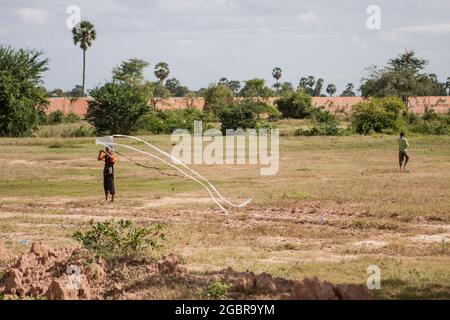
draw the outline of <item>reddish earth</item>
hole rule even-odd
[[[167,255],[156,261],[124,259],[113,262],[107,262],[100,258],[96,258],[79,248],[50,249],[39,242],[34,242],[29,252],[21,254],[6,269],[0,283],[0,293],[7,297],[61,299],[153,299],[161,297],[161,291],[184,288],[186,291],[205,290],[211,282],[218,281],[229,284],[230,288],[225,297],[229,299],[240,298],[289,299],[325,299],[329,300],[370,299],[371,295],[366,287],[359,285],[336,285],[313,278],[297,281],[273,277],[268,273],[256,274],[249,272],[238,272],[230,268],[217,272],[202,274],[191,274],[182,264],[179,258],[174,255]]]
[[[408,109],[412,112],[422,114],[427,109],[433,109],[439,113],[447,113],[450,109],[450,97],[446,96],[431,96],[427,97],[408,97]],[[339,113],[350,113],[354,105],[365,100],[361,97],[312,97],[312,104],[316,107],[323,107],[330,112]],[[205,103],[204,98],[200,97],[194,98],[188,97],[184,97],[174,98],[156,99],[149,100],[148,104],[153,105],[157,108],[162,110],[177,109],[184,109],[189,107],[203,110]],[[49,105],[47,111],[51,112],[56,110],[60,110],[66,114],[72,112],[80,116],[84,116],[87,111],[89,98],[70,99],[61,97],[62,98],[49,98]],[[273,97],[266,99],[272,106],[277,98]]]

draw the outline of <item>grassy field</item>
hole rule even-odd
[[[253,197],[252,203],[244,209],[231,211],[228,216],[218,210],[203,188],[190,180],[161,175],[157,171],[141,168],[121,158],[116,167],[117,202],[113,204],[103,203],[102,164],[96,160],[98,149],[93,138],[42,138],[0,139],[0,239],[11,252],[18,253],[29,248],[22,241],[40,240],[53,247],[76,245],[70,235],[90,219],[127,218],[145,224],[160,220],[167,224],[167,241],[161,253],[172,252],[182,256],[189,270],[200,273],[230,267],[239,270],[263,271],[288,278],[297,279],[314,276],[337,283],[367,283],[367,266],[378,265],[381,269],[381,289],[373,292],[376,298],[450,298],[450,136],[410,137],[411,161],[408,173],[399,173],[396,136],[374,136],[324,137],[280,137],[280,170],[276,176],[260,177],[258,167],[241,165],[217,166],[195,166],[197,170],[210,179],[224,195],[236,200]],[[146,136],[146,140],[169,151],[171,146],[170,136]],[[175,172],[142,156],[131,154],[133,158],[149,165],[156,165],[168,172]]]

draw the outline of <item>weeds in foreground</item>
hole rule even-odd
[[[231,287],[229,284],[221,282],[222,281],[215,281],[209,283],[206,289],[206,294],[209,298],[214,299],[221,299],[225,297]]]
[[[142,226],[135,226],[130,220],[118,220],[120,221],[111,220],[96,223],[92,220],[89,222],[90,228],[85,232],[78,231],[74,233],[73,238],[80,243],[83,247],[97,256],[101,257],[108,260],[125,257],[134,257],[140,254],[147,249],[155,250],[161,247],[161,242],[165,240],[165,234],[162,232],[164,225],[160,223],[155,224],[149,227]]]

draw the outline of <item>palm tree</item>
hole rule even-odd
[[[169,73],[170,73],[168,64],[165,62],[159,62],[155,67],[154,75],[162,82],[168,77]]]
[[[334,93],[336,93],[336,88],[334,84],[329,84],[326,89],[326,91],[330,97],[333,96]]]
[[[276,79],[276,84],[275,86],[278,92],[280,86],[279,83],[279,79],[281,78],[282,74],[282,69],[278,67],[275,67],[272,72],[272,76]]]
[[[93,42],[96,38],[96,32],[93,25],[88,21],[82,21],[76,25],[72,30],[73,40],[75,45],[79,44],[80,47],[83,51],[83,69],[82,90],[82,94],[84,97],[85,79],[85,62],[86,50],[91,46]]]

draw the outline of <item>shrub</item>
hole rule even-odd
[[[44,125],[47,125],[49,121],[48,116],[44,110],[39,110],[38,113],[38,125],[40,126]]]
[[[220,299],[225,297],[228,291],[231,287],[231,285],[218,281],[214,281],[209,283],[206,289],[206,292],[207,296],[213,299]]]
[[[427,135],[446,135],[450,134],[450,126],[445,117],[436,118],[432,120],[426,120],[426,117],[420,117],[409,125],[409,130],[415,133]]]
[[[223,133],[225,133],[227,129],[231,129],[235,130],[239,128],[245,129],[250,128],[255,128],[257,122],[255,113],[251,109],[247,108],[245,104],[239,103],[235,103],[237,104],[232,104],[225,107],[221,110],[218,116],[222,124],[221,127]]]
[[[67,116],[65,118],[65,122],[70,123],[76,123],[81,121],[80,117],[74,113],[73,112],[69,112]]]
[[[250,110],[255,114],[258,119],[264,117],[270,120],[276,120],[280,118],[281,114],[276,107],[272,106],[265,102],[260,100],[249,99],[245,99],[239,102],[239,104],[244,108],[246,108]]]
[[[345,135],[349,132],[339,127],[337,122],[317,122],[313,121],[311,126],[307,129],[300,128],[294,131],[294,136],[340,136]]]
[[[309,117],[313,109],[312,104],[312,99],[310,95],[306,93],[306,91],[302,89],[293,92],[287,93],[275,102],[278,108],[278,110],[282,113],[283,117],[288,117],[292,118],[301,119]]]
[[[366,102],[359,103],[354,107],[354,111],[352,115],[352,127],[355,132],[361,134],[366,134],[374,132],[379,133],[386,129],[396,130],[397,131],[405,128],[406,124],[403,114],[406,113],[406,107],[401,99],[397,97],[388,97],[386,98],[374,98]]]
[[[54,125],[63,123],[65,121],[65,117],[64,113],[60,110],[55,110],[48,115],[48,124]]]
[[[164,133],[170,134],[177,129],[186,129],[193,133],[194,127],[194,121],[203,121],[203,129],[208,128],[208,122],[211,120],[208,114],[194,108],[186,108],[188,109],[176,110],[159,110],[153,109],[141,117],[137,122],[135,127],[135,131],[155,134]]]
[[[165,130],[165,125],[163,120],[160,116],[160,111],[156,110],[153,107],[153,109],[146,113],[138,119],[135,126],[134,131],[139,132],[143,132],[147,133],[156,134],[163,133]]]
[[[82,124],[77,129],[73,130],[64,131],[61,136],[64,137],[90,137],[95,136],[95,133],[93,128]]]
[[[167,133],[171,133],[177,129],[186,129],[190,132],[193,132],[194,128],[194,121],[203,121],[207,118],[207,114],[197,109],[193,108],[189,108],[181,110],[172,110],[160,111],[159,115],[163,122],[164,126],[163,132]],[[206,123],[203,124],[206,125]]]
[[[106,83],[103,87],[98,87],[90,92],[93,99],[89,104],[86,116],[86,120],[95,127],[98,134],[128,134],[135,129],[135,125],[139,118],[149,110],[147,103],[149,98],[149,93],[141,87],[134,86],[127,83]]]
[[[214,114],[218,114],[222,108],[229,104],[233,103],[233,99],[234,95],[232,90],[228,86],[218,84],[220,85],[211,85],[206,89],[205,89],[203,94],[205,101],[205,111],[210,112]]]
[[[133,257],[141,253],[146,249],[156,249],[161,246],[160,242],[164,240],[166,236],[162,232],[163,224],[156,224],[150,227],[138,226],[134,226],[132,222],[127,220],[121,220],[117,221],[111,220],[95,223],[92,219],[89,223],[90,229],[83,233],[80,230],[74,233],[73,238],[80,243],[83,247],[96,255],[109,260],[124,257]]]

